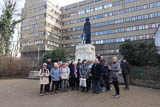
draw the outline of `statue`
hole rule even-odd
[[[83,31],[82,40],[85,41],[85,44],[91,44],[91,25],[89,21],[89,18],[87,16],[86,20],[86,24],[85,22]]]

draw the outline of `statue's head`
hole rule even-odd
[[[89,17],[87,17],[86,20],[86,22],[89,22]]]

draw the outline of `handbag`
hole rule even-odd
[[[82,87],[86,87],[86,78],[80,78],[80,86]]]

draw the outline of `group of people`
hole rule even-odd
[[[121,63],[118,62],[118,58],[113,56],[113,60],[111,65],[110,65],[104,60],[102,56],[100,56],[94,61],[90,61],[84,60],[81,62],[80,58],[77,63],[73,58],[70,63],[69,61],[65,62],[60,62],[62,61],[52,63],[52,62],[51,58],[48,58],[46,63],[44,63],[42,68],[39,73],[40,77],[40,95],[43,96],[41,95],[52,93],[50,94],[56,93],[59,91],[65,92],[69,89],[67,88],[72,88],[72,90],[79,90],[81,87],[81,92],[85,92],[87,93],[91,90],[93,90],[93,93],[99,94],[102,91],[108,91],[112,90],[112,89],[110,85],[111,80],[115,89],[115,94],[113,94],[114,99],[115,98],[119,98],[120,96],[119,81],[118,83],[119,73],[122,69],[122,73],[124,78],[125,85],[125,89],[129,89],[129,66],[126,60],[127,59],[123,59]]]

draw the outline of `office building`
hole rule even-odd
[[[75,54],[75,45],[82,44],[81,35],[83,32],[83,28],[85,21],[86,17],[90,18],[91,27],[92,43],[96,48],[96,54],[100,54],[104,56],[104,57],[108,57],[119,54],[119,46],[126,40],[134,41],[145,40],[152,40],[155,32],[160,22],[160,0],[87,0],[79,2],[73,4],[62,7],[59,9],[51,5],[51,7],[59,13],[57,19],[60,24],[54,23],[58,26],[56,26],[48,21],[44,25],[47,29],[48,24],[57,28],[60,34],[54,37],[59,37],[59,39],[53,39],[53,44],[67,49],[73,58]],[[48,40],[51,40],[46,38],[46,43],[45,41],[41,42],[46,47],[42,49],[48,51],[49,44]],[[23,30],[25,26],[23,24],[22,29],[22,34],[25,34]],[[48,30],[43,37],[48,37]],[[42,19],[44,20],[47,19],[49,20],[49,16]],[[44,10],[49,10],[47,2],[46,9]],[[27,48],[26,52],[30,52],[29,48]],[[24,10],[29,11],[26,7]],[[50,33],[54,32],[53,28]],[[35,20],[34,22],[36,23],[39,21]],[[51,49],[55,46],[51,45]],[[27,35],[30,33],[26,33]],[[41,0],[46,1],[48,0]],[[51,14],[54,16],[56,15]],[[28,25],[27,28],[28,31]],[[36,37],[37,38],[40,36]]]

